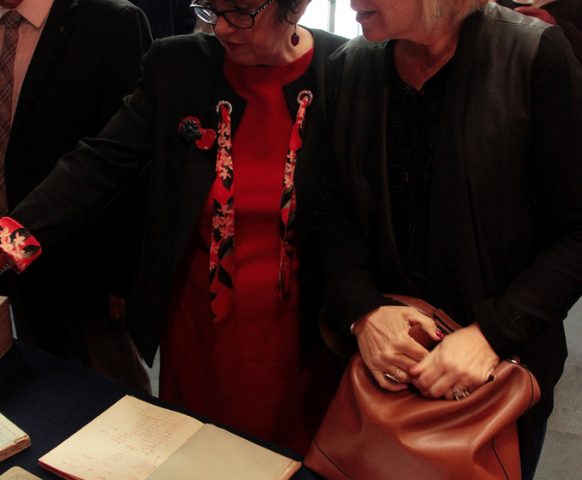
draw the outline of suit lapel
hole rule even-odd
[[[43,31],[38,43],[23,83],[15,114],[11,135],[12,137],[17,133],[47,76],[48,72],[53,68],[68,38],[71,20],[71,12],[77,4],[79,0],[55,0],[48,17]]]

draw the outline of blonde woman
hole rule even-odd
[[[482,0],[352,0],[352,5],[365,35],[342,46],[331,58],[334,148],[320,201],[320,230],[328,280],[326,307],[342,335],[354,335],[364,360],[380,386],[394,392],[413,385],[428,397],[464,398],[486,381],[500,359],[516,354],[532,369],[541,384],[542,400],[518,422],[524,479],[532,479],[543,441],[546,420],[552,410],[554,385],[560,377],[566,353],[562,321],[582,290],[582,138],[582,71],[560,29]],[[383,297],[384,291],[419,296],[446,311],[466,328],[448,336],[430,353],[409,337],[410,325],[419,324],[435,339],[442,337],[432,321],[411,309],[396,305]]]

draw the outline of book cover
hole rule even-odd
[[[41,458],[39,462],[42,467],[66,479],[77,480],[123,480],[197,479],[204,480],[223,479],[284,480],[290,478],[301,464],[212,425],[203,423],[189,416],[150,404],[130,396],[126,396]]]
[[[22,430],[3,415],[0,413],[0,461],[1,461],[27,448],[31,444],[29,436]]]

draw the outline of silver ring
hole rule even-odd
[[[452,393],[455,400],[458,401],[466,398],[470,396],[471,392],[467,389],[455,388]]]

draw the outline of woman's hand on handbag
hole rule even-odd
[[[431,398],[438,398],[459,399],[468,396],[470,392],[487,382],[495,367],[499,364],[500,360],[485,338],[477,324],[473,324],[467,327],[462,328],[448,335],[419,363],[411,368],[408,373],[413,377],[412,382],[424,396]]]
[[[393,392],[402,390],[407,388],[406,384],[410,382],[409,370],[430,353],[410,336],[410,329],[415,326],[420,326],[433,340],[441,340],[433,319],[421,313],[416,309],[411,307],[391,306],[381,307],[362,317],[354,324],[352,332],[356,337],[361,355],[364,362],[380,386],[385,389]]]

